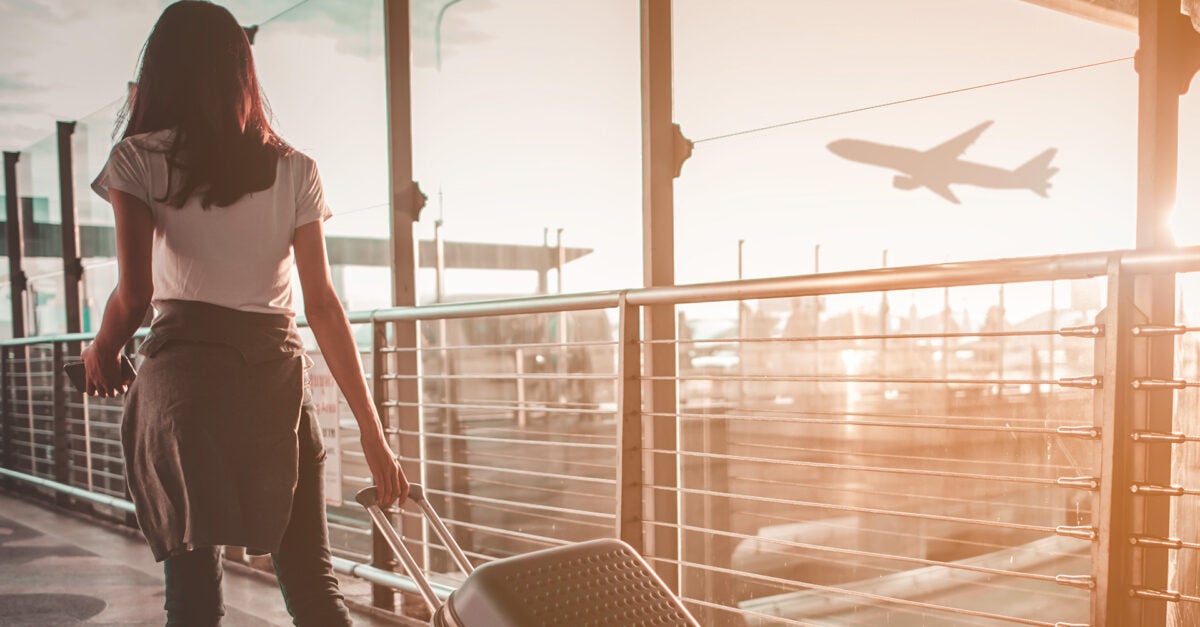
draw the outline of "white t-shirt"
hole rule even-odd
[[[154,224],[152,257],[153,301],[176,299],[201,301],[245,311],[294,314],[291,276],[294,260],[292,248],[293,230],[302,224],[331,217],[314,160],[297,151],[278,160],[276,179],[271,188],[247,194],[229,206],[201,209],[201,194],[194,194],[180,209],[159,201],[165,194],[169,176],[165,153],[146,148],[163,148],[173,135],[170,130],[131,136],[114,146],[105,166],[92,184],[93,190],[108,202],[110,189],[120,190],[141,199],[152,209]],[[174,174],[172,183],[178,186],[179,174]]]

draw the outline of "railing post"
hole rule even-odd
[[[1130,436],[1135,418],[1135,394],[1132,385],[1136,369],[1145,368],[1144,356],[1136,353],[1132,327],[1145,320],[1134,304],[1134,278],[1122,272],[1120,259],[1115,257],[1109,262],[1106,307],[1096,322],[1103,325],[1104,337],[1098,340],[1096,364],[1102,368],[1102,380],[1095,420],[1101,436],[1099,489],[1094,509],[1097,538],[1092,550],[1092,575],[1096,585],[1092,600],[1091,625],[1098,627],[1136,627],[1144,624],[1136,610],[1139,604],[1130,599],[1133,569],[1130,541],[1134,528],[1134,498],[1130,491],[1134,472]]]
[[[642,401],[640,307],[628,305],[626,294],[622,294],[619,306],[617,400],[619,404],[617,428],[617,482],[616,535],[640,553],[644,553],[645,545],[643,530],[645,492],[643,488],[643,414]]]
[[[82,331],[81,296],[81,286],[83,275],[82,259],[80,253],[74,189],[73,150],[72,138],[76,127],[75,122],[58,121],[57,125],[58,153],[61,211],[61,233],[66,323],[67,333],[78,333]]]
[[[52,366],[53,432],[54,475],[56,482],[71,485],[70,468],[70,460],[71,456],[67,418],[65,379],[63,368],[65,361],[65,344],[59,340],[52,343]],[[65,506],[71,501],[65,493],[59,492],[55,495],[58,503]]]
[[[386,434],[390,423],[389,405],[385,402],[389,399],[386,375],[389,374],[387,353],[384,349],[388,346],[387,335],[387,323],[372,321],[372,366],[371,375],[373,399],[376,405],[377,413]],[[397,561],[384,536],[376,526],[372,524],[371,529],[372,546],[371,563],[375,568],[390,571],[395,569]],[[395,592],[390,588],[376,584],[372,584],[372,604],[376,607],[390,611],[395,610]]]
[[[2,427],[3,447],[0,451],[1,457],[0,461],[4,468],[14,469],[13,456],[14,447],[13,442],[12,416],[10,394],[11,388],[10,384],[12,364],[10,357],[10,347],[0,345],[0,418],[2,418]],[[11,488],[13,484],[11,478],[5,477],[2,484],[7,488]]]
[[[20,156],[20,152],[3,152],[3,160],[5,181],[7,250],[9,263],[9,275],[12,316],[12,336],[17,339],[25,336],[25,324],[27,279],[23,269],[24,239],[22,226],[23,222],[16,169]]]

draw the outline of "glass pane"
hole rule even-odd
[[[1200,335],[1196,333],[1200,326],[1200,274],[1188,273],[1177,276],[1178,302],[1177,323],[1185,326],[1189,331],[1177,337],[1175,344],[1175,378],[1189,381],[1188,387],[1174,392],[1174,423],[1172,431],[1187,436],[1187,441],[1170,446],[1172,472],[1169,484],[1195,490],[1200,484],[1200,407],[1200,388],[1194,383],[1200,380]],[[1168,552],[1170,579],[1166,587],[1194,597],[1200,591],[1200,579],[1197,575],[1200,558],[1196,550],[1185,549]],[[1171,499],[1170,537],[1179,539],[1193,546],[1200,541],[1200,526],[1194,514],[1194,497],[1184,496]],[[1187,624],[1196,611],[1192,603],[1180,603],[1176,612],[1177,624]],[[1166,453],[1166,446],[1159,446],[1157,455]]]
[[[526,0],[486,3],[425,0],[413,3],[413,116],[416,178],[429,198],[418,228],[421,240],[434,240],[436,223],[444,223],[445,247],[442,300],[460,300],[554,292],[580,292],[641,284],[641,220],[638,25],[638,3],[601,0],[554,3]],[[417,286],[421,302],[438,299],[437,260],[426,256]],[[558,245],[561,228],[561,265]]]
[[[1179,105],[1179,163],[1178,190],[1175,214],[1172,221],[1173,232],[1176,243],[1180,245],[1200,245],[1200,183],[1195,176],[1190,175],[1200,164],[1200,138],[1195,131],[1200,121],[1200,96],[1196,95],[1195,82],[1190,91],[1181,97]]]
[[[91,183],[106,163],[114,141],[116,118],[125,99],[115,99],[104,107],[78,121],[73,139],[75,190],[80,249],[85,269],[83,280],[82,331],[93,332],[98,330],[103,310],[118,278],[116,260],[114,218],[111,205],[91,190]]]
[[[32,336],[66,332],[66,318],[63,297],[61,246],[61,200],[58,161],[57,136],[51,134],[22,151],[18,164],[19,192],[22,198],[23,226],[25,243],[23,267],[28,279],[28,295],[31,311],[26,320],[26,334]]]
[[[330,0],[313,0],[302,4],[261,25],[253,47],[259,75],[276,119],[275,127],[289,143],[317,161],[327,200],[335,216],[324,224],[335,285],[345,304],[352,309],[390,305],[388,185],[386,94],[383,47],[382,3],[347,3]],[[297,283],[297,308],[303,307]]]
[[[1017,1],[989,0],[967,3],[897,2],[864,4],[788,2],[725,3],[713,0],[681,0],[674,5],[675,115],[685,135],[698,143],[676,186],[678,237],[679,281],[684,282],[735,278],[738,239],[746,239],[745,276],[773,276],[811,272],[814,246],[820,246],[822,271],[878,267],[883,249],[895,265],[1121,248],[1133,245],[1136,163],[1136,76],[1131,58],[1137,44],[1135,34]]]

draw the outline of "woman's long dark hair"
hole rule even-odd
[[[166,193],[158,200],[180,208],[194,193],[203,193],[202,207],[227,206],[248,193],[269,188],[274,184],[277,160],[293,151],[272,129],[254,67],[250,44],[242,27],[227,9],[203,0],[181,0],[165,8],[143,48],[140,72],[117,125],[128,122],[122,137],[168,129],[175,130],[174,139],[165,148],[170,171]]]

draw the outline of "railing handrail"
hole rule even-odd
[[[52,343],[71,342],[90,341],[95,338],[97,332],[82,332],[76,333],[32,336],[23,338],[19,338],[0,340],[0,346],[13,346]],[[134,338],[144,338],[149,332],[149,327],[141,327],[133,335]]]
[[[618,307],[623,294],[630,305],[638,306],[871,292],[967,286],[985,284],[1087,279],[1107,274],[1109,261],[1118,257],[1123,268],[1133,274],[1200,271],[1200,245],[1158,250],[1120,250],[932,264],[681,285],[571,294],[561,294],[404,307],[378,308],[347,313],[350,323],[386,322],[563,312]],[[0,346],[92,340],[95,332],[0,340]],[[149,330],[142,327],[134,337],[143,337]],[[299,327],[307,324],[303,316],[296,316]]]
[[[1113,251],[949,263],[674,286],[430,305],[418,307],[384,308],[349,313],[350,321],[376,327],[371,349],[373,381],[385,383],[376,387],[379,412],[393,408],[418,407],[388,429],[389,434],[441,437],[464,441],[474,436],[447,421],[446,433],[425,433],[420,410],[438,408],[471,408],[470,400],[453,399],[452,384],[425,388],[433,394],[442,394],[445,405],[421,395],[421,382],[400,390],[386,384],[389,380],[460,381],[467,378],[523,381],[544,379],[564,382],[592,378],[612,383],[603,393],[618,401],[611,410],[590,412],[588,403],[571,403],[575,412],[614,415],[617,421],[604,420],[604,429],[613,429],[616,435],[604,435],[605,443],[584,447],[616,450],[617,477],[610,480],[609,463],[592,457],[570,461],[582,471],[554,472],[501,468],[504,472],[543,476],[555,480],[582,480],[608,487],[596,489],[561,491],[563,495],[602,497],[607,504],[615,500],[615,508],[596,511],[527,503],[514,516],[532,509],[545,514],[582,514],[602,518],[605,522],[579,522],[586,533],[608,528],[608,521],[613,521],[612,533],[638,541],[645,534],[663,532],[668,547],[686,532],[730,536],[734,527],[728,506],[701,525],[693,525],[680,513],[644,515],[645,489],[674,498],[693,497],[752,500],[773,506],[816,508],[844,514],[897,517],[1062,535],[1093,543],[1086,575],[1082,563],[1074,564],[1069,571],[1051,575],[940,560],[924,555],[897,554],[897,560],[1008,577],[1019,577],[1095,590],[1091,599],[1091,617],[1101,623],[1116,610],[1104,605],[1122,602],[1130,591],[1143,598],[1200,603],[1200,597],[1188,597],[1170,589],[1166,578],[1155,579],[1153,585],[1131,586],[1131,570],[1126,568],[1130,546],[1165,547],[1151,542],[1178,542],[1150,527],[1119,526],[1114,514],[1132,509],[1129,487],[1159,490],[1159,495],[1172,497],[1200,492],[1177,487],[1167,478],[1145,480],[1129,472],[1132,458],[1121,443],[1136,435],[1187,440],[1200,437],[1171,431],[1170,427],[1131,422],[1126,410],[1141,401],[1137,394],[1154,388],[1151,383],[1174,387],[1188,383],[1166,373],[1147,380],[1149,370],[1133,356],[1132,342],[1141,341],[1137,336],[1153,337],[1194,331],[1199,327],[1171,326],[1135,326],[1132,276],[1200,272],[1200,246],[1183,248]],[[950,377],[945,366],[940,377],[922,377],[918,371],[905,377],[867,375],[851,373],[831,378],[828,372],[788,369],[788,364],[759,363],[769,374],[737,370],[735,375],[719,372],[681,373],[675,368],[655,369],[653,360],[643,360],[645,346],[676,343],[678,338],[659,339],[641,329],[642,308],[708,301],[714,302],[769,298],[806,297],[841,294],[1069,280],[1108,279],[1107,309],[1095,315],[1095,322],[1087,327],[1035,330],[1030,334],[1049,337],[1048,346],[1034,345],[1029,364],[1034,374],[1019,371],[1020,376],[1004,376],[1004,350],[1002,341],[982,348],[994,353],[980,358],[995,367],[997,374],[964,380]],[[1027,384],[1038,395],[1042,384],[1091,388],[1093,392],[1091,424],[1072,419],[1066,425],[1047,423],[1039,429],[1011,425],[1008,417],[1003,420],[1004,430],[1026,434],[1086,436],[1099,451],[1098,466],[1081,471],[1068,450],[1063,453],[1069,460],[1058,464],[1048,457],[1035,463],[1054,474],[1028,473],[1007,470],[958,472],[945,469],[894,463],[896,459],[930,460],[937,463],[962,462],[955,457],[917,457],[869,451],[847,464],[818,458],[791,457],[790,451],[825,455],[843,447],[803,444],[796,446],[756,440],[744,446],[758,447],[749,452],[725,449],[728,433],[714,430],[703,432],[705,439],[701,449],[690,450],[681,443],[681,423],[688,418],[707,419],[708,412],[696,413],[674,397],[660,407],[642,399],[642,381],[657,385],[659,381],[675,382],[697,381],[884,382],[939,384],[946,399],[952,392],[946,384],[964,382],[996,386],[997,399],[1004,385]],[[1068,526],[1055,526],[1057,518],[1048,524],[1041,518],[997,522],[974,514],[910,509],[906,506],[865,507],[859,502],[841,502],[828,499],[753,495],[747,498],[728,487],[688,486],[676,475],[662,474],[667,478],[658,480],[659,468],[683,468],[683,459],[752,464],[758,467],[809,467],[861,473],[887,473],[891,476],[931,476],[997,482],[1018,487],[1017,494],[1023,494],[1025,485],[1043,486],[1058,491],[1089,490],[1110,496],[1092,511],[1097,521],[1071,519],[1075,499],[1072,495],[1061,508],[1040,495],[1033,507],[1039,517],[1048,512],[1065,515]],[[496,370],[489,361],[483,371],[457,371],[444,363],[432,372],[389,369],[387,351],[416,351],[417,358],[442,348],[422,346],[417,336],[401,333],[393,346],[383,329],[388,323],[504,315],[553,315],[569,311],[602,309],[619,309],[618,336],[616,342],[604,342],[616,352],[617,372],[594,377],[583,364],[584,374],[556,367],[554,375],[543,369],[529,373],[518,343],[511,372]],[[70,423],[75,406],[66,403],[61,366],[67,352],[63,344],[94,339],[95,333],[78,333],[0,341],[0,358],[4,363],[6,383],[15,364],[25,360],[24,375],[54,373],[52,386],[36,385],[29,381],[5,389],[5,468],[0,475],[15,477],[47,487],[70,486],[68,493],[128,509],[130,504],[102,491],[114,492],[107,479],[103,489],[92,495],[92,477],[121,479],[110,467],[92,468],[91,459],[120,464],[121,459],[91,452],[90,427],[85,428],[87,488],[71,485],[80,467],[64,463],[74,453]],[[764,574],[744,564],[736,569],[731,557],[708,551],[686,555],[681,551],[647,554],[681,582],[685,568],[713,575],[743,576],[762,583],[795,584],[796,599],[806,589],[826,590],[859,598],[877,598],[938,612],[973,613],[948,601],[944,604],[907,599],[900,591],[866,592],[852,587],[818,586]],[[1040,353],[1048,349],[1052,364],[1064,360],[1055,356],[1054,338],[1058,335],[1077,335],[1094,341],[1091,376],[1060,378],[1040,376]],[[777,421],[780,416],[791,416],[811,423],[812,403],[779,410],[770,395],[759,398],[773,404],[768,408],[743,405],[759,415],[745,417],[731,411],[721,411],[725,420],[749,418]],[[334,562],[339,569],[385,587],[400,588],[410,584],[378,563],[376,568],[344,560]],[[765,615],[745,607],[733,596],[705,591],[686,597],[689,602],[723,611],[743,612],[747,616]],[[429,467],[469,471],[494,467],[467,461],[452,451],[426,461],[423,451],[406,459],[420,459],[420,472]],[[538,543],[566,542],[556,535],[544,537],[532,533],[506,534],[486,525],[471,523],[469,516],[461,523],[470,534],[476,530]],[[518,404],[489,409],[512,410],[507,416],[525,428],[524,410],[530,406],[523,386],[513,392]],[[645,425],[663,418],[677,420],[674,438],[647,437]],[[8,345],[53,344],[53,358],[20,357],[21,350],[7,351]],[[930,356],[934,350],[946,354],[968,344],[951,345],[947,340],[964,334],[950,331],[949,315],[943,317],[943,342],[921,355]],[[866,426],[945,428],[952,425],[903,424],[887,421],[865,422],[852,418],[852,413],[834,408],[848,418],[847,424]],[[542,390],[547,413],[570,398],[568,388]],[[455,497],[470,502],[501,506],[518,502],[517,497],[509,500],[469,492]],[[503,451],[497,456],[506,460],[543,460],[545,454]],[[999,619],[1028,624],[1050,625],[1033,618],[987,614]],[[647,481],[643,465],[648,453],[655,461],[655,472]],[[17,476],[18,460],[27,460],[32,474]],[[899,336],[869,333],[855,336],[886,341]],[[766,535],[762,541],[788,546],[788,539]],[[965,501],[915,493],[901,495],[907,500],[929,496],[941,500]],[[432,546],[424,544],[426,566],[436,568],[430,557]],[[760,542],[757,532],[741,535],[745,541]],[[28,426],[17,424],[17,411],[28,417]],[[27,405],[22,409],[13,404],[20,393]],[[1077,352],[1067,351],[1067,363],[1071,354],[1087,355],[1086,345]],[[575,343],[560,335],[559,343],[565,348]],[[1082,394],[1066,399],[1074,403],[1088,400]],[[803,484],[804,489],[844,489]],[[484,397],[502,399],[488,403],[506,403],[507,395]],[[35,419],[53,418],[53,423],[35,424]],[[914,416],[928,416],[922,409],[913,408]],[[476,558],[491,559],[487,553],[472,553]],[[143,338],[150,330],[142,327],[136,335]],[[875,494],[870,489],[856,493],[863,497]],[[296,324],[307,326],[303,316],[296,316]],[[45,391],[53,392],[53,402],[45,400]],[[30,436],[16,439],[17,428]],[[805,387],[819,396],[822,391],[816,387]],[[780,610],[772,610],[781,617],[793,616]],[[1087,385],[1075,385],[1081,378],[1091,382]],[[1157,577],[1161,571],[1143,568]],[[1080,545],[1079,553],[1081,557],[1088,547]],[[714,429],[706,419],[703,429]],[[774,338],[770,341],[792,340],[797,338]],[[563,518],[546,515],[556,523]],[[810,546],[822,551],[821,542]],[[53,435],[53,443],[47,443],[46,436]],[[924,403],[920,394],[911,397]],[[552,366],[568,363],[564,358]],[[1023,496],[1013,502],[1021,506]],[[446,486],[456,485],[451,477]],[[1001,464],[1015,463],[1003,458]],[[601,467],[604,477],[595,473]],[[884,553],[868,555],[883,558]],[[1151,544],[1138,545],[1139,539]],[[700,392],[703,401],[708,392]],[[454,492],[441,491],[447,497]],[[1053,315],[1048,324],[1054,327]],[[740,336],[733,341],[749,339]]]

